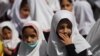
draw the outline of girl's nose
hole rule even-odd
[[[27,43],[31,43],[31,38],[30,35],[27,39]]]
[[[67,10],[67,8],[68,7],[64,6],[64,9]]]
[[[64,29],[64,34],[69,34],[70,33],[71,35],[71,30],[67,28]]]

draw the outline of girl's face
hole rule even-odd
[[[73,6],[72,3],[71,3],[67,0],[61,0],[60,4],[61,8],[62,9],[70,11],[72,11]]]
[[[11,39],[12,37],[12,31],[6,28],[2,30],[2,33],[3,39]]]
[[[24,29],[23,34],[24,40],[25,42],[30,44],[34,43],[38,40],[38,36],[35,29],[27,27],[27,28]]]
[[[72,31],[72,27],[71,24],[70,24],[65,21],[60,21],[57,27],[57,34],[61,34],[68,35],[70,37]]]
[[[30,11],[28,5],[26,5],[20,9],[20,17],[23,18],[27,18],[29,15]]]

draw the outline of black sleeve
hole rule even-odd
[[[81,52],[78,54],[76,53],[74,44],[69,44],[71,45],[67,45],[66,47],[67,53],[68,51],[68,56],[87,56],[87,50],[85,50]]]

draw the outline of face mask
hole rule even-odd
[[[19,18],[20,22],[24,23],[28,21],[31,21],[31,17],[29,16],[26,18],[20,18],[20,20]]]
[[[5,47],[10,47],[8,46],[9,44],[10,42],[11,44],[11,40],[3,40],[3,43]]]
[[[37,40],[35,43],[30,43],[32,44],[26,43],[26,44],[32,48],[35,48],[37,46],[38,42]]]

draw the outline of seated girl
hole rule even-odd
[[[44,38],[44,36],[41,29],[40,28],[38,24],[34,21],[28,21],[30,22],[26,22],[22,28],[22,39],[23,39],[19,45],[19,46],[18,50],[14,56],[47,56],[46,50],[46,46],[47,46],[46,42]]]
[[[12,23],[8,21],[4,21],[6,22],[2,22],[0,25],[1,33],[3,41],[4,47],[4,56],[12,56],[12,55],[15,50],[17,45],[20,41],[21,40],[17,37],[19,37],[18,33]]]
[[[58,12],[57,11],[53,18],[51,26],[51,30],[48,43],[48,50],[47,51],[49,56],[87,56],[88,55],[87,50],[90,46],[86,40],[79,34],[75,21],[75,18],[72,13],[66,10],[62,10]]]

